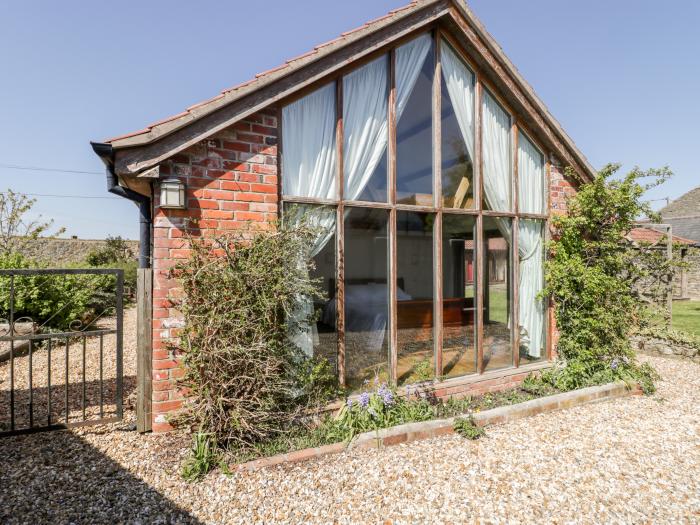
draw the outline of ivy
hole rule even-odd
[[[651,367],[637,363],[629,337],[641,327],[650,325],[653,318],[659,315],[654,298],[663,287],[658,284],[672,276],[674,261],[667,261],[655,247],[635,244],[628,240],[629,233],[641,217],[649,217],[653,222],[659,219],[642,197],[647,190],[664,182],[672,174],[668,168],[643,171],[637,168],[621,178],[615,178],[619,165],[610,164],[601,170],[590,183],[581,185],[577,194],[568,200],[568,214],[556,216],[552,221],[553,239],[549,244],[550,257],[546,264],[546,286],[542,294],[551,296],[555,306],[557,325],[560,335],[557,349],[561,364],[541,376],[544,382],[563,390],[567,390],[618,380],[639,382],[647,393],[654,390],[653,381],[657,376]],[[574,172],[569,169],[566,176],[575,177]]]

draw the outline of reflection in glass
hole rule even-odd
[[[286,224],[305,224],[312,228],[315,234],[309,255],[312,265],[309,276],[318,282],[323,298],[300,298],[291,320],[292,340],[309,356],[326,358],[335,370],[337,367],[336,296],[335,284],[336,264],[336,209],[332,207],[306,204],[284,203],[284,220]]]
[[[352,390],[361,387],[364,380],[372,380],[375,376],[384,381],[388,380],[388,305],[389,293],[387,285],[388,269],[388,233],[387,224],[388,214],[386,210],[363,208],[348,208],[345,217],[345,337],[346,383]]]
[[[512,229],[511,219],[502,217],[483,217],[484,280],[486,284],[484,291],[484,329],[483,352],[484,370],[490,370],[512,366],[513,360],[512,352],[511,289],[511,261],[510,252]]]
[[[520,219],[518,229],[519,273],[519,303],[520,337],[519,347],[521,365],[543,359],[545,355],[545,305],[544,300],[537,297],[544,287],[544,221]]]
[[[446,377],[454,377],[477,372],[476,339],[476,265],[475,246],[476,241],[475,218],[470,216],[444,214],[442,232],[443,305],[443,343],[442,374]]]
[[[417,76],[397,74],[397,91],[410,93],[396,125],[397,142],[396,165],[396,197],[398,203],[433,206],[433,165],[432,108],[432,90],[434,66],[433,47],[431,41],[429,47],[420,50],[419,60],[414,61]],[[402,48],[397,49],[397,68],[399,68],[400,55]],[[406,85],[401,84],[403,77],[407,78]],[[412,89],[409,83],[412,79],[414,83]]]
[[[433,297],[433,227],[435,216],[431,214],[397,211],[397,334],[398,344],[397,379],[398,385],[428,380],[434,378]]]

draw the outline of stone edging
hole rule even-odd
[[[453,425],[456,418],[461,416],[451,418],[411,423],[361,434],[355,437],[349,445],[341,442],[320,447],[305,449],[255,460],[230,467],[235,470],[253,470],[285,463],[294,463],[341,452],[347,449],[372,449],[441,436],[454,433]],[[497,408],[473,414],[476,423],[482,427],[506,422],[546,412],[632,395],[641,395],[641,390],[638,386],[631,388],[623,383],[611,383],[548,396],[512,405]]]

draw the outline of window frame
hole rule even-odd
[[[389,320],[388,327],[390,380],[395,384],[398,358],[396,271],[397,234],[396,227],[397,211],[432,213],[435,217],[433,228],[433,309],[434,373],[436,380],[452,382],[483,375],[485,371],[483,355],[484,259],[483,249],[475,250],[476,292],[476,336],[477,370],[475,374],[442,379],[443,310],[442,267],[442,231],[443,213],[474,216],[476,223],[476,247],[483,243],[483,218],[489,216],[510,218],[513,232],[510,248],[511,316],[514,321],[511,326],[512,366],[487,373],[499,375],[520,367],[519,350],[519,284],[518,218],[543,220],[544,224],[544,242],[550,241],[549,222],[551,210],[550,171],[551,163],[546,151],[485,75],[482,68],[477,66],[460,43],[438,24],[432,24],[403,36],[328,75],[291,96],[281,100],[278,110],[278,186],[279,214],[283,215],[283,203],[292,202],[332,206],[336,207],[336,291],[337,311],[336,324],[338,351],[338,375],[341,385],[345,385],[345,341],[344,216],[345,208],[364,207],[388,210],[389,258]],[[396,48],[425,33],[432,35],[434,59],[432,117],[433,141],[433,206],[427,206],[396,203]],[[387,173],[387,202],[349,201],[344,198],[343,76],[383,55],[389,54]],[[284,175],[284,156],[282,131],[282,107],[303,97],[329,82],[335,82],[336,96],[337,199],[320,199],[291,196],[282,194],[282,179]],[[448,44],[474,76],[474,149],[473,170],[475,207],[468,209],[442,206],[442,173],[441,128],[442,93],[441,46]],[[485,89],[510,117],[511,212],[483,210],[482,100]],[[519,213],[518,137],[520,133],[524,134],[543,155],[544,162],[545,214]],[[545,305],[545,363],[552,360],[551,335],[551,304],[547,297]]]

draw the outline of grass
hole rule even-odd
[[[674,301],[673,305],[672,320],[672,327],[677,330],[682,331],[700,337],[700,301]]]

